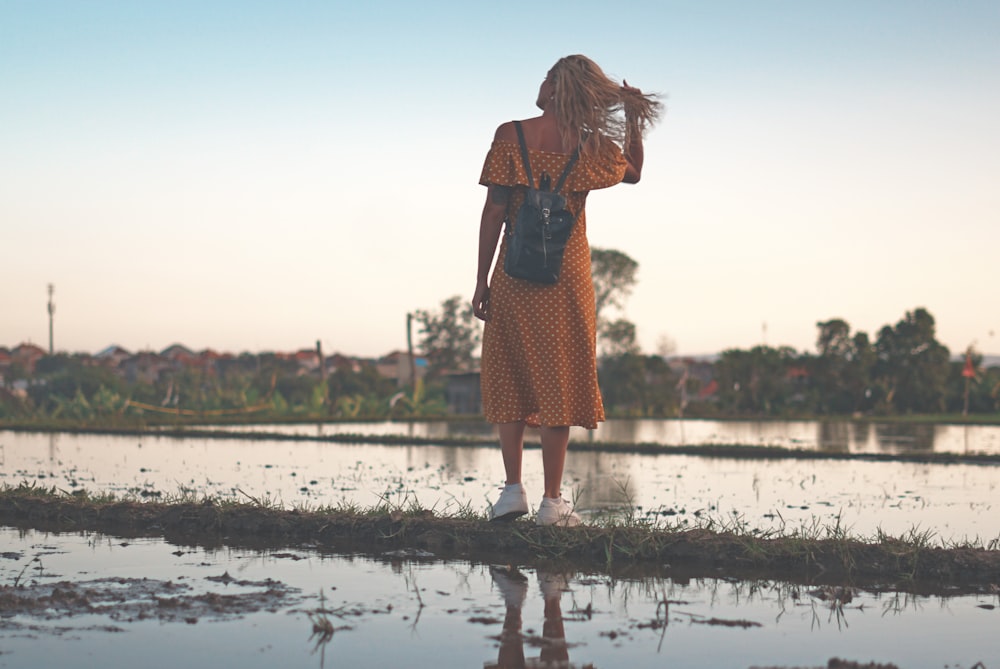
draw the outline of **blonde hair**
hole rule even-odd
[[[662,107],[656,94],[640,93],[626,88],[606,75],[595,62],[583,55],[572,55],[561,58],[549,71],[547,77],[554,85],[552,103],[565,147],[581,145],[583,154],[599,156],[614,149],[605,139],[609,139],[621,148],[625,148],[635,132],[642,134],[658,120]]]

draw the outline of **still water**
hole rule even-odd
[[[383,560],[323,554],[309,548],[263,552],[207,549],[150,539],[121,539],[89,533],[59,535],[0,528],[0,594],[5,604],[0,620],[0,667],[171,667],[221,666],[470,668],[519,667],[671,667],[675,668],[825,667],[830,657],[894,663],[901,668],[970,668],[979,661],[988,669],[1000,666],[1000,598],[997,594],[938,597],[858,590],[827,591],[775,581],[733,582],[726,580],[613,580],[603,575],[388,556]],[[326,620],[328,635],[314,631]]]
[[[593,431],[573,427],[571,438],[575,441],[594,441],[624,443],[654,443],[674,446],[707,445],[740,445],[771,446],[836,453],[1000,453],[1000,425],[956,425],[853,421],[725,421],[690,419],[609,419]],[[494,427],[486,423],[434,421],[408,422],[370,422],[293,425],[226,426],[219,428],[228,431],[260,431],[313,436],[348,434],[395,435],[422,438],[469,437],[495,437]]]
[[[650,455],[570,450],[563,492],[589,520],[631,510],[658,522],[790,531],[838,527],[864,539],[880,531],[897,536],[916,531],[943,542],[978,540],[986,544],[1000,537],[1000,508],[997,500],[1000,466],[988,465],[852,461],[752,460],[684,455]],[[257,439],[224,439],[20,433],[0,431],[0,484],[17,485],[24,482],[71,491],[80,489],[151,498],[184,494],[242,499],[267,499],[287,506],[398,505],[418,504],[444,514],[467,508],[485,512],[505,479],[498,450],[494,445],[472,447],[361,444]],[[536,448],[525,452],[524,482],[533,506],[541,499],[541,454]],[[427,434],[443,424],[375,424],[380,429],[417,430]],[[360,431],[367,423],[348,426],[290,427],[286,429]],[[988,431],[985,443],[981,451],[993,443]]]

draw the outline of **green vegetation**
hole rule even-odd
[[[148,425],[179,425],[211,422],[226,423],[427,418],[445,416],[444,385],[441,380],[402,388],[393,380],[379,374],[373,363],[358,361],[353,367],[335,368],[323,379],[319,373],[306,373],[294,362],[269,354],[244,354],[236,358],[215,360],[208,364],[186,365],[178,363],[165,368],[153,379],[133,378],[128,369],[97,365],[91,357],[59,355],[41,357],[33,373],[8,369],[0,389],[0,424],[58,427],[140,427]],[[20,380],[27,388],[17,393],[13,388]]]
[[[670,342],[665,337],[657,354],[643,354],[637,342],[637,327],[624,316],[625,301],[635,285],[639,263],[618,250],[594,248],[591,255],[596,304],[599,379],[606,410],[613,417],[787,418],[849,417],[974,422],[1000,422],[1000,367],[983,368],[981,355],[970,346],[963,361],[952,361],[948,349],[936,340],[934,317],[923,307],[906,313],[895,325],[884,325],[873,340],[838,317],[817,323],[816,354],[785,347],[756,346],[748,350],[728,349],[712,360],[669,359]],[[269,353],[228,356],[187,353],[170,359],[147,352],[122,361],[79,355],[42,355],[33,368],[14,358],[0,368],[0,425],[36,425],[44,427],[178,425],[202,423],[409,419],[439,418],[448,416],[449,372],[477,373],[481,328],[468,301],[457,295],[445,299],[436,310],[417,310],[408,317],[408,349],[411,319],[419,328],[416,351],[388,363],[389,374],[375,362],[338,357],[321,366],[317,349],[313,365],[305,365],[294,356]],[[460,391],[464,407],[476,406],[467,387]]]

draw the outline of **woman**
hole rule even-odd
[[[507,482],[491,513],[494,520],[511,520],[528,512],[527,496],[520,480],[525,426],[540,426],[545,489],[537,514],[538,525],[578,526],[580,519],[561,495],[561,484],[571,425],[594,429],[605,419],[596,371],[596,315],[584,206],[589,190],[639,181],[643,162],[642,133],[657,119],[661,106],[655,96],[609,79],[593,61],[579,54],[560,59],[550,70],[540,87],[536,104],[543,114],[521,121],[535,183],[546,172],[554,183],[578,146],[581,154],[561,190],[576,221],[565,249],[560,276],[554,285],[542,285],[510,277],[503,272],[506,238],[501,244],[492,281],[489,276],[503,224],[514,218],[528,185],[513,121],[498,127],[479,182],[489,187],[480,225],[477,283],[473,298],[474,314],[485,322],[481,371],[482,396],[486,420],[497,423]]]

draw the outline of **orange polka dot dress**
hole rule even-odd
[[[619,151],[613,160],[596,160],[582,155],[561,190],[576,220],[564,253],[559,280],[553,285],[542,285],[510,277],[502,270],[507,246],[504,234],[490,284],[490,317],[484,327],[481,370],[481,388],[485,419],[495,424],[522,421],[532,426],[579,426],[593,430],[605,416],[597,380],[595,295],[592,282],[590,250],[586,234],[585,203],[588,191],[612,186],[622,181],[627,164]],[[495,139],[486,159],[480,180],[481,184],[513,187],[508,204],[508,224],[513,219],[524,198],[524,187],[529,185],[523,168],[518,143]],[[534,179],[548,172],[554,185],[566,164],[570,155],[529,149],[529,158]]]

